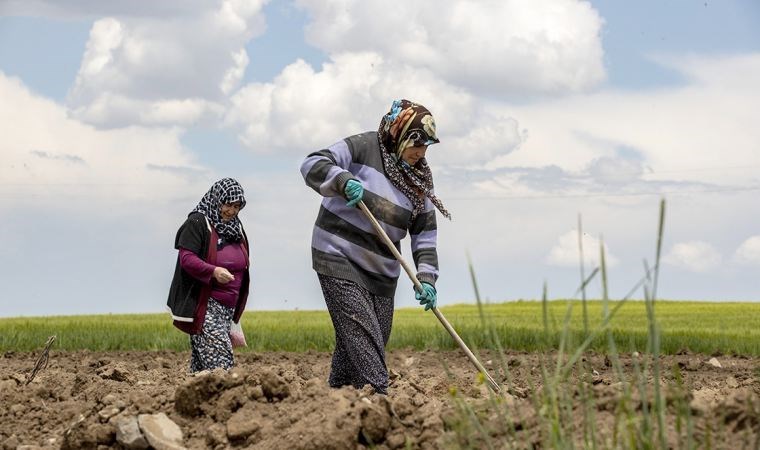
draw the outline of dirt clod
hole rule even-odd
[[[180,414],[188,416],[196,416],[201,414],[204,403],[224,389],[227,384],[224,373],[217,371],[198,375],[192,378],[187,382],[176,389],[174,398],[175,402],[175,408]]]
[[[226,434],[230,441],[244,440],[261,428],[260,421],[261,420],[260,415],[255,412],[252,407],[243,407],[234,413],[227,422],[227,430]]]
[[[360,433],[361,437],[360,441],[364,440],[364,442],[371,445],[375,445],[383,442],[388,431],[391,425],[391,417],[384,406],[370,404],[361,410],[361,428]]]
[[[288,383],[281,377],[272,371],[268,370],[261,373],[261,386],[264,396],[270,401],[277,400],[281,400],[288,397],[290,394],[290,389]]]

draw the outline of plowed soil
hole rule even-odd
[[[390,351],[387,361],[392,381],[388,397],[374,394],[371,389],[329,388],[326,383],[330,361],[330,353],[241,353],[236,356],[236,366],[231,372],[217,371],[194,375],[187,374],[189,353],[163,352],[51,352],[47,366],[26,382],[40,354],[6,352],[0,359],[0,448],[126,448],[116,438],[119,419],[163,412],[182,430],[181,445],[187,448],[309,449],[486,448],[545,448],[551,444],[551,402],[544,401],[542,367],[553,368],[555,355],[509,352],[502,355],[484,353],[481,358],[504,388],[502,396],[492,396],[461,352]],[[758,358],[682,354],[661,357],[660,386],[666,410],[663,420],[667,430],[663,439],[673,448],[684,447],[689,438],[697,448],[756,448],[760,417]],[[620,370],[604,355],[587,355],[559,387],[564,430],[568,430],[577,448],[584,448],[593,439],[599,448],[630,447],[634,434],[619,433],[632,416],[638,428],[654,400],[651,368],[645,382],[620,383],[620,374],[627,378],[648,364],[640,355],[622,355]]]

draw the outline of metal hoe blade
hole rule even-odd
[[[501,393],[501,388],[489,374],[485,368],[460,337],[443,315],[437,308],[433,307],[431,310],[446,330],[457,343],[462,350],[488,382],[490,388],[497,393]],[[358,206],[371,222],[377,233],[387,246],[401,265],[413,283],[416,291],[421,292],[423,288],[416,276],[416,274],[406,262],[374,216],[369,210],[363,201],[359,201]]]

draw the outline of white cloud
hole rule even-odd
[[[220,104],[199,98],[192,98],[161,100],[149,102],[139,100],[126,96],[107,92],[99,95],[85,107],[79,108],[69,112],[72,117],[89,124],[106,128],[118,124],[125,126],[132,124],[147,126],[188,126],[203,120],[209,121],[219,117],[224,109]]]
[[[155,203],[185,195],[184,191],[193,184],[193,173],[203,173],[202,169],[182,147],[178,130],[170,129],[132,127],[116,130],[98,130],[67,116],[67,110],[62,106],[33,94],[17,79],[7,77],[0,72],[0,122],[5,124],[0,151],[2,158],[0,165],[0,188],[3,194],[0,209],[6,209],[18,204],[28,204],[33,197],[38,208],[46,204],[66,205],[70,208],[79,210],[117,203],[124,208],[129,201],[137,204],[148,199]]]
[[[99,18],[105,16],[151,17],[156,18],[173,18],[191,15],[201,9],[210,7],[210,0],[166,0],[159,2],[146,2],[142,1],[128,2],[93,0],[68,0],[64,2],[56,0],[4,0],[2,6],[2,13],[7,15],[30,16],[40,16],[61,19]]]
[[[663,258],[663,262],[689,271],[698,272],[706,272],[716,268],[721,264],[722,258],[720,253],[711,244],[701,241],[688,241],[674,244],[670,250]]]
[[[513,118],[504,116],[500,117],[491,116],[487,113],[482,113],[472,128],[465,133],[456,135],[443,145],[441,161],[447,164],[461,167],[474,166],[482,166],[499,156],[508,154],[518,148],[527,138],[525,131],[519,129],[519,123]]]
[[[760,74],[760,53],[728,57],[703,57],[682,61],[674,58],[668,62],[678,69],[687,80],[683,86],[635,91],[619,91],[607,89],[591,94],[515,106],[501,104],[500,109],[516,118],[527,133],[527,139],[513,152],[497,157],[489,164],[489,168],[540,167],[555,165],[567,172],[584,178],[608,189],[622,189],[627,183],[646,182],[655,186],[659,183],[672,183],[677,190],[694,186],[675,186],[680,183],[700,184],[704,187],[726,186],[733,187],[757,186],[759,181],[756,175],[760,160],[757,144],[760,140],[760,128],[754,126],[757,105],[760,101],[760,85],[754,81]]]
[[[306,31],[308,41],[328,53],[377,51],[392,61],[430,70],[449,83],[492,94],[579,91],[596,85],[605,78],[600,34],[603,20],[588,2],[573,0],[495,0],[480,2],[457,0],[395,3],[391,8],[382,0],[343,0],[317,1],[299,0],[298,4],[307,10],[313,18]]]
[[[591,161],[588,167],[588,173],[592,179],[598,183],[606,185],[623,185],[640,180],[643,174],[643,167],[640,161],[617,157],[602,156]]]
[[[454,133],[472,132],[473,116],[477,114],[471,95],[438,79],[426,70],[415,70],[387,62],[377,53],[349,53],[335,55],[317,71],[301,59],[289,65],[270,83],[252,83],[240,89],[232,98],[233,106],[225,120],[228,125],[242,127],[241,141],[255,151],[285,150],[301,154],[305,151],[328,145],[351,134],[377,129],[381,118],[389,108],[393,98],[408,98],[423,104],[433,112],[443,141]],[[505,126],[498,121],[487,125],[491,127]]]
[[[195,10],[193,14],[173,16],[170,21],[163,17],[116,15],[100,18],[94,22],[76,81],[68,94],[68,104],[74,117],[100,127],[116,127],[134,125],[186,125],[203,120],[213,120],[219,117],[229,94],[237,88],[248,64],[249,59],[244,47],[250,39],[262,33],[265,27],[261,9],[266,1],[249,2],[226,0],[216,6],[211,3]],[[189,106],[190,111],[180,111],[175,105]]]
[[[440,171],[457,172],[491,195],[637,195],[645,193],[697,191],[758,186],[756,170],[760,163],[755,143],[760,141],[760,130],[752,125],[760,95],[760,87],[751,80],[760,75],[760,54],[684,59],[661,57],[661,62],[679,70],[687,81],[679,87],[634,91],[600,90],[594,93],[516,104],[493,100],[458,85],[440,69],[405,61],[382,43],[378,47],[382,52],[335,52],[321,68],[315,68],[300,60],[286,67],[272,82],[248,84],[234,95],[224,123],[241,129],[241,141],[255,152],[287,151],[299,154],[331,143],[347,135],[375,128],[391,99],[406,97],[428,105],[436,117],[442,142],[429,157]],[[354,2],[340,6],[329,2],[336,15],[336,35],[345,36],[357,27],[364,14],[343,14],[354,10]],[[325,11],[310,3],[317,28]],[[727,75],[733,80],[729,86],[722,81]],[[630,201],[620,196],[619,202]]]
[[[734,253],[734,260],[741,264],[755,265],[760,264],[760,235],[756,235],[751,237],[744,241]]]
[[[759,75],[760,54],[723,58],[707,57],[680,67],[689,81],[682,87],[625,93],[609,89],[590,94],[516,105],[490,101],[443,81],[436,73],[394,63],[377,53],[334,54],[328,63],[317,69],[301,61],[292,64],[270,83],[249,84],[233,97],[234,106],[225,117],[227,125],[242,128],[242,141],[255,152],[273,151],[295,159],[353,133],[375,128],[390,99],[407,96],[429,106],[436,116],[442,143],[431,148],[428,157],[434,169],[437,190],[460,225],[466,219],[465,231],[456,231],[451,242],[468,243],[470,229],[491,236],[502,232],[504,222],[532,231],[532,240],[489,240],[488,248],[469,247],[491,263],[502,264],[504,255],[520,254],[527,258],[544,256],[536,252],[561,233],[564,227],[537,230],[536,220],[544,211],[527,218],[511,209],[515,202],[549,202],[538,198],[555,197],[570,210],[570,219],[561,223],[572,223],[574,214],[592,209],[604,212],[590,222],[614,240],[616,253],[608,259],[612,268],[622,253],[628,263],[646,256],[628,240],[649,236],[642,246],[652,245],[656,238],[630,225],[633,215],[655,222],[658,195],[638,195],[644,193],[699,191],[725,187],[758,185],[755,168],[760,166],[760,155],[752,152],[760,138],[760,132],[752,125],[754,104],[760,103],[760,90],[749,74]],[[668,215],[667,229],[681,235],[695,231],[693,223],[705,221],[700,212],[718,207],[733,211],[745,207],[746,196],[710,197],[705,194],[676,197],[670,204],[679,211]],[[749,78],[735,80],[729,87],[718,80],[690,76],[704,67],[718,67],[724,72],[743,72]],[[577,238],[573,236],[548,260],[577,268]],[[598,243],[587,243],[588,256],[598,264]],[[608,226],[611,216],[628,218],[616,227]],[[488,214],[481,218],[479,208],[486,208]],[[657,126],[652,125],[652,114],[657,114]],[[727,165],[740,169],[720,170]]]
[[[569,231],[558,238],[558,241],[550,251],[546,258],[546,262],[552,265],[574,267],[579,267],[580,263],[580,253],[578,237],[578,229]],[[592,268],[600,266],[601,259],[600,248],[602,245],[600,239],[584,232],[582,241],[583,245],[584,259],[585,267]],[[604,243],[605,263],[608,267],[615,267],[618,263],[618,258],[611,253],[606,243]]]
[[[238,51],[233,53],[233,59],[235,64],[225,74],[220,87],[223,94],[228,95],[237,87],[243,76],[246,68],[250,60],[245,49],[241,49]]]

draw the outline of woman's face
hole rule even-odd
[[[221,217],[223,222],[228,222],[236,217],[239,212],[241,208],[241,202],[237,201],[232,203],[226,203],[221,206]]]
[[[425,157],[425,154],[428,147],[426,144],[421,146],[409,147],[402,153],[402,159],[409,164],[413,166],[416,165],[419,160]]]

